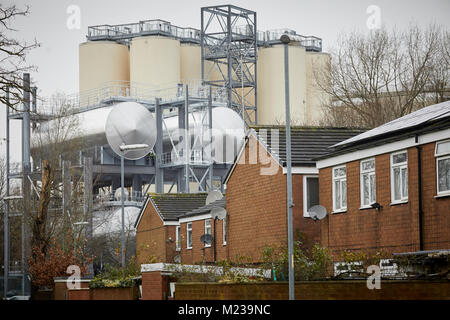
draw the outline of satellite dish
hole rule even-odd
[[[326,208],[320,205],[316,205],[312,207],[308,210],[308,212],[309,216],[314,220],[321,220],[326,217],[327,213],[327,212]]]
[[[217,190],[210,191],[207,197],[205,202],[206,204],[207,205],[217,200],[219,200],[223,198],[223,196],[221,192]]]
[[[212,243],[213,237],[209,234],[204,234],[200,237],[200,241],[202,242],[206,245],[210,245]]]
[[[211,210],[211,217],[214,219],[222,220],[226,217],[226,213],[227,214],[225,209],[221,207],[213,207]]]
[[[117,188],[115,192],[114,197],[116,201],[121,201],[122,192],[121,194],[121,192],[122,188]],[[124,190],[124,200],[125,202],[128,198],[129,194],[127,189],[125,187]]]
[[[134,102],[124,102],[116,104],[108,115],[105,126],[105,133],[109,145],[116,154],[120,156],[123,155],[125,159],[132,160],[136,160],[141,158],[148,154],[154,146],[156,141],[156,122],[153,116],[145,107],[138,103]],[[136,144],[144,144],[149,147],[137,150],[130,150],[123,152],[119,149],[121,145],[133,145]]]
[[[180,255],[176,255],[173,260],[174,260],[175,263],[181,263],[181,256]]]

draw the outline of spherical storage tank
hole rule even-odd
[[[88,90],[95,89],[111,81],[123,81],[128,82],[130,78],[129,69],[129,54],[128,47],[125,45],[110,41],[88,41],[79,45],[79,90],[81,93]]]
[[[130,45],[130,79],[131,83],[148,85],[161,88],[165,88],[173,86],[180,82],[180,42],[175,39],[165,37],[153,36],[132,38]]]
[[[283,45],[275,45],[270,47],[260,48],[258,52],[258,70],[257,74],[258,88],[258,107],[257,111],[258,115],[258,124],[265,125],[269,125],[285,123],[285,95],[284,78],[284,49]],[[298,45],[289,45],[289,60],[290,102],[291,120],[295,123],[304,123],[305,119],[306,97],[306,77],[305,48]]]

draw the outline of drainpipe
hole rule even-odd
[[[422,180],[421,151],[422,151],[421,146],[417,145],[416,146],[417,153],[418,183],[418,202],[419,224],[419,250],[423,252],[423,206],[422,185]],[[416,135],[415,138],[415,142],[418,143],[418,135]]]
[[[213,238],[214,242],[214,246],[213,250],[214,248],[213,254],[214,264],[216,261],[216,219],[217,219],[215,216],[214,221],[214,236]]]

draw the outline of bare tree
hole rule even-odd
[[[9,89],[10,99],[8,102],[5,94],[0,94],[0,102],[13,109],[16,109],[16,105],[22,101],[22,74],[36,69],[35,67],[27,64],[26,59],[28,53],[33,49],[39,46],[36,40],[31,43],[24,42],[14,39],[13,34],[18,31],[11,26],[16,17],[22,16],[26,16],[30,13],[28,5],[23,10],[14,5],[6,6],[0,3],[0,91],[4,93]]]
[[[354,32],[341,36],[339,40],[339,48],[331,51],[332,57],[330,66],[321,70],[315,70],[316,78],[319,87],[331,96],[333,103],[325,106],[326,114],[325,124],[339,126],[374,127],[397,118],[430,104],[443,101],[445,92],[449,86],[449,65],[448,44],[449,32],[439,26],[431,25],[423,29],[412,23],[408,30],[401,32],[396,29],[389,31],[384,28],[372,31],[368,34]]]
[[[79,117],[74,114],[75,108],[65,94],[54,94],[48,102],[49,110],[52,115],[52,120],[40,124],[34,133],[32,143],[33,147],[32,152],[33,160],[38,163],[42,171],[42,180],[34,185],[36,196],[39,194],[35,209],[30,222],[32,226],[32,246],[41,248],[44,252],[51,239],[65,240],[69,221],[66,220],[61,208],[61,204],[64,190],[62,181],[61,166],[63,160],[70,160],[75,162],[78,157],[78,151],[82,149],[83,145],[79,132]],[[82,185],[76,183],[72,189],[72,202],[69,207],[74,217],[83,214],[81,202],[81,195],[84,191]],[[79,176],[75,169],[71,174]]]

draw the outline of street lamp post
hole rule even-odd
[[[285,84],[285,102],[286,140],[286,151],[287,173],[287,211],[288,233],[288,252],[289,274],[289,300],[295,300],[294,275],[294,259],[293,236],[293,226],[292,209],[294,205],[292,197],[292,183],[291,160],[291,146],[290,117],[289,84],[289,66],[288,45],[291,41],[290,37],[286,34],[283,34],[280,39],[284,46],[284,62]]]
[[[134,144],[128,145],[122,144],[119,148],[121,152],[121,195],[121,252],[121,266],[125,268],[125,220],[124,199],[124,195],[125,197],[124,190],[124,155],[127,151],[138,150],[142,150],[150,147],[146,144]]]

